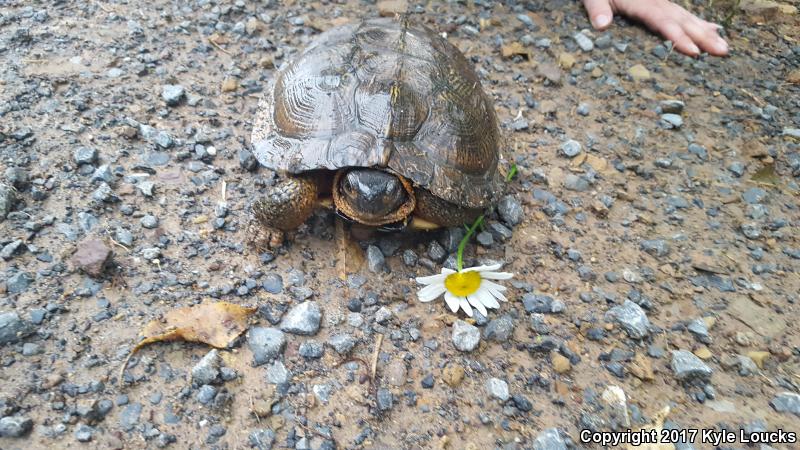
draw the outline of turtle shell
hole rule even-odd
[[[500,135],[492,102],[484,92],[474,70],[459,50],[433,31],[423,26],[387,19],[374,19],[333,28],[317,36],[299,56],[279,70],[268,86],[259,106],[251,140],[257,160],[265,167],[281,172],[296,173],[319,169],[333,170],[345,167],[378,167],[399,174],[447,201],[470,208],[487,207],[499,189],[497,170]]]

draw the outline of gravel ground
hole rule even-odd
[[[411,448],[581,448],[580,431],[640,428],[668,404],[673,409],[664,427],[800,431],[800,308],[798,179],[800,170],[800,23],[788,10],[756,10],[734,16],[726,32],[734,50],[731,58],[686,58],[640,28],[619,21],[609,33],[592,33],[578,1],[430,3],[414,7],[415,18],[446,34],[472,60],[495,104],[508,145],[503,154],[503,171],[515,162],[520,171],[468,252],[469,263],[503,260],[517,276],[509,283],[512,301],[485,319],[450,316],[443,302],[417,303],[413,278],[452,264],[461,230],[405,236],[375,235],[341,224],[322,211],[300,229],[291,245],[279,252],[258,254],[247,247],[247,204],[275,180],[275,174],[256,167],[248,139],[260,92],[278,68],[321,30],[365,16],[391,13],[392,4],[361,2],[165,2],[51,2],[6,0],[0,8],[0,448]],[[212,350],[197,343],[153,344],[134,356],[120,386],[116,376],[141,327],[172,309],[208,299],[259,306],[258,322],[230,350]],[[698,11],[718,20],[725,10]]]

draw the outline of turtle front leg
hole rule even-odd
[[[413,219],[410,225],[412,228],[424,230],[434,229],[437,227],[443,227],[460,226],[466,224],[471,224],[484,210],[480,208],[467,208],[446,201],[433,195],[425,189],[416,189],[415,194],[417,203],[413,215]]]
[[[284,242],[284,233],[295,229],[305,222],[312,213],[316,204],[319,188],[318,182],[314,177],[304,176],[292,176],[279,181],[276,185],[271,187],[266,195],[253,203],[252,209],[253,219],[249,230],[255,233],[251,238],[251,244],[258,250],[279,247]]]

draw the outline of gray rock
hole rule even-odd
[[[777,412],[788,412],[800,417],[800,395],[792,392],[782,392],[774,397],[770,402],[770,404]]]
[[[317,303],[313,301],[307,301],[293,307],[283,318],[280,324],[280,329],[285,332],[301,335],[313,335],[317,333],[319,329],[321,318],[321,312]]]
[[[250,447],[259,450],[272,450],[276,437],[276,435],[274,431],[270,429],[259,429],[249,433],[248,439]]]
[[[707,150],[703,147],[695,143],[691,143],[688,147],[688,153],[693,154],[703,161],[708,161],[708,154]]]
[[[523,306],[528,313],[550,313],[554,312],[552,307],[555,300],[551,297],[546,295],[539,295],[531,293],[528,293],[524,295],[522,300]]]
[[[727,168],[729,171],[737,177],[740,177],[744,175],[746,169],[746,165],[743,163],[739,161],[734,161],[729,164]]]
[[[328,339],[327,344],[331,346],[337,353],[341,355],[345,355],[349,353],[355,346],[356,342],[355,338],[349,334],[345,333],[339,333],[335,334]]]
[[[76,164],[81,165],[88,164],[92,164],[96,162],[98,155],[97,150],[93,148],[85,147],[79,147],[73,151],[73,159]]]
[[[418,260],[418,255],[414,251],[410,249],[403,250],[402,258],[405,265],[409,267],[412,267],[416,265]]]
[[[11,186],[0,182],[0,222],[2,222],[8,215],[11,212],[16,201],[16,190]]]
[[[711,377],[713,370],[706,365],[701,359],[689,351],[683,350],[672,351],[671,369],[672,369],[676,378],[681,381],[691,381],[695,380],[706,381]]]
[[[282,362],[278,360],[272,363],[267,369],[266,378],[269,383],[276,384],[281,384],[288,383],[292,377],[291,373],[285,366]]]
[[[253,354],[254,364],[257,366],[264,364],[271,360],[276,358],[281,355],[286,345],[286,341],[284,333],[276,328],[258,327],[253,327],[247,333],[247,340],[248,346]]]
[[[456,320],[453,325],[452,336],[452,341],[456,349],[463,352],[470,352],[477,348],[480,341],[480,330],[476,327],[462,320]]]
[[[312,391],[317,398],[324,403],[328,402],[333,391],[333,389],[330,384],[316,384],[312,386]]]
[[[162,98],[168,106],[174,106],[178,105],[185,96],[185,90],[183,86],[179,85],[163,85],[161,95]]]
[[[386,270],[385,258],[378,246],[372,245],[367,246],[366,256],[368,269],[372,272],[377,273]]]
[[[676,129],[680,128],[683,124],[683,120],[681,116],[674,114],[666,113],[668,114],[662,114],[661,119],[659,123],[663,128],[668,129]]]
[[[155,183],[151,181],[141,181],[136,184],[136,188],[147,198],[153,197],[154,193]]]
[[[514,322],[511,316],[504,315],[489,322],[484,331],[484,337],[489,340],[500,342],[504,342],[508,340],[513,333],[514,327]]]
[[[685,107],[685,102],[678,100],[664,100],[660,102],[661,113],[681,114]]]
[[[93,428],[87,425],[83,424],[79,424],[74,433],[76,440],[80,442],[87,442],[91,441],[94,432]]]
[[[217,389],[213,386],[207,384],[201,386],[198,391],[195,397],[197,401],[204,405],[212,402],[217,394]]]
[[[486,384],[486,388],[489,394],[493,397],[503,402],[504,402],[510,398],[509,388],[507,383],[503,380],[496,378],[490,378]]]
[[[661,239],[656,239],[652,240],[646,240],[641,242],[640,248],[647,253],[655,257],[661,258],[669,255],[670,251],[670,246],[665,240]]]
[[[762,235],[761,227],[758,223],[751,222],[747,223],[742,223],[740,227],[743,234],[749,239],[754,240],[759,239]]]
[[[533,450],[567,450],[566,443],[556,428],[548,428],[538,434],[534,441],[533,446]]]
[[[320,358],[324,355],[324,350],[323,346],[319,342],[313,341],[307,341],[300,344],[298,352],[302,357],[309,359],[315,359]]]
[[[262,288],[267,292],[273,294],[280,294],[283,290],[283,280],[281,276],[275,273],[269,273],[264,276],[262,283]]]
[[[238,158],[239,166],[246,171],[251,172],[256,170],[258,166],[258,162],[254,156],[249,150],[242,148],[237,153]]]
[[[94,192],[92,194],[92,199],[98,202],[103,203],[110,203],[115,202],[120,200],[114,193],[113,189],[105,182],[101,182]]]
[[[191,372],[192,376],[192,382],[196,385],[204,385],[214,383],[218,378],[220,374],[220,368],[222,364],[222,360],[217,349],[212,349],[193,367]]]
[[[386,411],[390,410],[393,406],[393,396],[390,390],[386,388],[379,388],[377,391],[377,406],[380,411]]]
[[[594,43],[586,34],[579,32],[574,35],[573,38],[581,49],[581,50],[585,52],[591,52],[594,48]]]
[[[142,124],[139,128],[140,135],[148,142],[156,145],[161,148],[166,149],[172,147],[174,143],[172,136],[151,126]]]
[[[578,141],[574,140],[568,140],[561,145],[560,149],[560,153],[564,156],[571,158],[573,158],[580,154],[582,150],[582,146]]]
[[[22,352],[23,356],[32,356],[43,353],[41,346],[35,343],[27,343],[27,342],[23,344]]]
[[[393,315],[391,311],[385,307],[381,307],[375,314],[375,321],[380,324],[386,324],[390,320]]]
[[[159,222],[158,218],[152,215],[148,214],[143,217],[140,221],[141,226],[147,229],[153,229],[157,227],[159,223]]]
[[[707,344],[711,342],[711,338],[709,332],[706,322],[702,318],[698,318],[691,321],[687,326],[687,328],[699,341]]]
[[[484,247],[491,247],[494,243],[494,239],[491,233],[486,231],[482,231],[477,234],[476,239],[479,244]]]
[[[94,183],[100,182],[107,183],[112,183],[114,180],[114,176],[108,164],[105,164],[98,167],[93,173],[90,180]]]
[[[121,428],[126,431],[130,431],[134,429],[138,423],[142,410],[142,405],[138,403],[131,403],[124,408],[120,414],[120,418],[119,420]]]
[[[751,187],[742,193],[742,198],[746,203],[751,204],[761,203],[766,197],[767,193],[764,189],[757,187]]]
[[[9,260],[14,256],[23,252],[27,248],[24,244],[22,240],[17,239],[4,246],[0,252],[0,257],[4,260]]]
[[[758,374],[759,372],[758,366],[756,364],[750,357],[743,355],[736,355],[736,361],[739,368],[738,372],[740,376],[750,376]]]
[[[497,208],[498,213],[503,221],[512,228],[522,222],[524,216],[524,212],[522,206],[517,198],[513,195],[506,195],[500,199]]]
[[[435,262],[440,263],[444,261],[448,254],[446,249],[438,242],[435,240],[431,240],[428,247],[428,254],[429,258]]]
[[[19,271],[7,278],[6,283],[7,292],[10,294],[15,294],[24,292],[30,285],[33,281],[32,275],[26,272]]]
[[[793,128],[787,127],[782,130],[782,135],[789,136],[793,137],[797,139],[800,139],[800,128]]]
[[[16,438],[23,437],[30,433],[33,426],[33,422],[30,418],[19,416],[7,416],[0,419],[0,437],[11,437]]]
[[[647,336],[649,332],[650,323],[643,309],[638,305],[627,299],[623,304],[612,308],[606,313],[606,320],[615,322],[621,326],[628,336],[634,339],[641,339]]]
[[[567,174],[564,179],[564,187],[568,190],[579,192],[584,192],[590,189],[590,184],[584,177],[573,174]]]

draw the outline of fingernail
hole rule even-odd
[[[698,55],[700,52],[700,48],[699,50],[698,46],[693,43],[692,42],[689,46],[689,48],[690,52],[694,55]]]
[[[728,47],[727,43],[723,39],[719,38],[715,44],[715,47],[718,52],[725,53],[728,51]]]
[[[606,15],[602,14],[594,17],[594,26],[598,28],[600,28],[605,27],[609,25],[611,21],[611,18]]]

